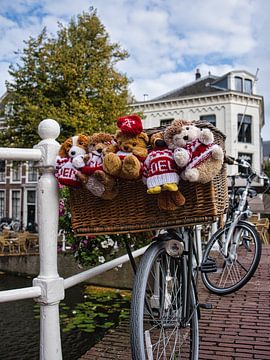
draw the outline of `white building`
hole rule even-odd
[[[232,71],[222,76],[216,76],[209,74],[202,78],[198,69],[195,76],[195,81],[149,101],[136,102],[132,104],[133,111],[143,113],[145,117],[144,122],[144,128],[149,128],[167,125],[174,119],[199,120],[204,120],[212,123],[226,135],[226,153],[232,156],[244,158],[248,160],[256,171],[260,172],[262,164],[262,147],[261,130],[264,124],[264,106],[263,97],[256,94],[256,77],[248,72],[243,70],[237,71]],[[236,167],[230,167],[228,171],[232,173],[237,171]]]

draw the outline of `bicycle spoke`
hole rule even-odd
[[[226,294],[239,289],[251,278],[257,267],[259,262],[261,251],[261,243],[255,229],[248,222],[240,221],[232,235],[233,244],[229,244],[226,256],[226,258],[223,252],[222,239],[226,240],[228,232],[230,228],[230,224],[222,230],[219,230],[207,247],[205,251],[205,259],[211,258],[217,263],[217,271],[207,274],[202,274],[203,281],[207,288],[211,291],[218,294]]]

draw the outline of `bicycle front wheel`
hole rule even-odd
[[[261,257],[261,240],[254,226],[246,221],[239,221],[235,229],[230,243],[228,249],[228,255],[226,258],[223,253],[224,242],[226,241],[227,235],[230,228],[230,224],[226,224],[224,228],[217,231],[210,240],[206,248],[203,258],[203,262],[208,261],[215,261],[217,268],[217,272],[202,273],[202,280],[207,289],[212,292],[219,295],[223,295],[231,293],[240,289],[250,280],[257,268]]]
[[[132,356],[133,360],[180,359],[198,359],[199,336],[198,325],[198,314],[193,285],[191,283],[190,302],[189,312],[187,314],[186,293],[186,266],[183,258],[174,258],[168,255],[165,250],[165,242],[156,242],[150,246],[144,255],[139,265],[134,284],[131,308],[131,342]]]

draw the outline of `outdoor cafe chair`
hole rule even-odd
[[[18,252],[19,254],[22,253],[27,253],[27,245],[26,247],[27,234],[25,233],[18,233],[16,238],[11,239],[11,240],[14,246],[14,250]]]
[[[1,253],[4,253],[6,248],[9,251],[7,252],[13,253],[14,251],[14,245],[12,241],[10,241],[9,237],[9,233],[2,233],[0,236],[0,249]]]

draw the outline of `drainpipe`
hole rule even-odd
[[[60,133],[60,126],[55,120],[47,119],[39,123],[38,132],[42,140],[34,147],[41,150],[42,154],[42,158],[39,164],[41,176],[38,182],[37,195],[38,199],[37,204],[37,210],[39,230],[40,262],[40,272],[37,278],[33,279],[33,286],[40,286],[42,295],[34,300],[40,304],[40,360],[62,360],[62,355],[59,316],[59,303],[64,297],[64,279],[59,277],[57,266],[57,243],[59,207],[58,190],[58,184],[54,174],[54,168],[55,158],[58,152],[60,146],[56,140]]]

